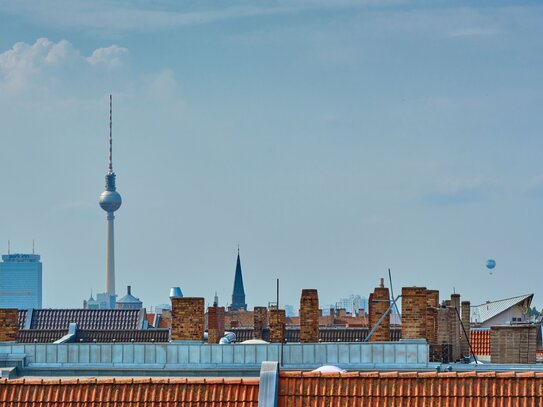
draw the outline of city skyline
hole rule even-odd
[[[301,288],[318,288],[321,304],[331,304],[355,291],[366,297],[391,267],[395,291],[403,286],[424,285],[447,293],[457,291],[474,304],[535,292],[534,303],[541,310],[539,256],[543,226],[543,147],[539,107],[543,93],[542,6],[534,2],[428,3],[369,2],[249,4],[218,6],[205,2],[190,6],[167,2],[157,5],[68,2],[56,0],[48,4],[0,3],[0,104],[3,186],[9,198],[1,201],[2,239],[12,241],[12,252],[30,252],[33,238],[43,265],[43,306],[48,307],[79,307],[90,291],[102,291],[105,265],[103,213],[96,201],[106,167],[108,126],[107,101],[110,94],[115,95],[115,157],[125,203],[116,224],[116,286],[131,286],[146,307],[167,302],[170,286],[180,286],[186,296],[204,296],[210,304],[216,291],[222,305],[231,297],[238,241],[243,255],[243,280],[248,308],[275,300],[275,279],[281,279],[280,303],[298,306]],[[485,265],[488,258],[497,260],[492,276]]]

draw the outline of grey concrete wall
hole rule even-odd
[[[427,366],[428,360],[428,346],[424,340],[411,340],[398,342],[352,343],[286,344],[281,352],[281,344],[247,344],[215,345],[192,343],[163,343],[151,344],[147,343],[115,344],[104,343],[90,344],[85,343],[43,344],[20,344],[10,343],[0,344],[0,356],[9,357],[26,356],[25,367],[45,369],[164,369],[168,370],[197,368],[224,369],[240,368],[245,369],[259,369],[262,361],[280,361],[282,353],[283,369],[311,369],[328,364],[337,365],[347,369],[379,367],[386,368],[386,365],[403,365],[415,368]]]

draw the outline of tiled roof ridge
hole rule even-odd
[[[122,385],[145,384],[214,384],[237,385],[250,385],[259,386],[259,378],[205,378],[153,377],[106,378],[93,377],[91,378],[69,378],[47,379],[30,379],[26,378],[12,379],[0,379],[0,385],[18,385],[22,384],[35,385],[57,385],[61,384],[66,385],[91,384],[117,384]]]
[[[485,302],[477,305],[471,305],[471,308],[478,307],[490,304],[492,304],[500,302],[507,301],[519,298],[527,298],[534,295],[533,293],[529,294],[526,294],[497,300]]]
[[[380,371],[334,372],[321,372],[285,371],[281,371],[279,377],[286,378],[298,378],[311,377],[334,378],[397,378],[406,378],[410,377],[417,378],[464,378],[468,377],[489,378],[543,378],[543,372],[539,371],[521,371],[523,372],[508,371],[504,372],[500,371],[488,371],[442,372],[431,371],[427,372],[407,371]]]
[[[97,312],[119,312],[123,311],[138,312],[141,310],[137,309],[94,309],[74,308],[42,308],[38,309],[33,309],[33,312],[49,311],[78,311],[86,313]],[[21,309],[23,310],[18,310],[21,311],[26,311],[26,309]]]

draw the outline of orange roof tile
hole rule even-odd
[[[33,379],[0,380],[0,405],[32,405],[63,406],[84,403],[92,405],[128,405],[149,406],[153,405],[168,406],[188,405],[197,407],[202,406],[218,406],[231,407],[236,406],[257,407],[258,401],[258,379],[218,379],[154,378],[93,378],[91,379],[57,379],[53,380]]]
[[[371,372],[329,373],[281,372],[279,384],[279,406],[313,406],[336,405],[346,406],[371,405],[396,405],[429,406],[456,405],[460,406],[481,405],[487,406],[518,405],[520,399],[524,405],[543,405],[543,372],[525,372],[521,373],[509,372],[476,372]]]
[[[339,405],[343,406],[372,405],[402,405],[408,402],[412,406],[443,405],[483,405],[487,406],[516,405],[522,400],[523,405],[543,405],[543,372],[428,372],[367,372],[329,373],[292,371],[280,373],[279,406],[310,406]],[[14,380],[0,379],[0,405],[33,405],[62,406],[85,403],[92,405],[135,405],[144,406],[159,405],[167,407],[177,405],[232,407],[236,406],[257,407],[258,399],[258,379],[192,378],[107,378],[27,379],[23,378]]]
[[[471,346],[475,355],[490,355],[490,329],[472,329],[470,332],[470,338]]]

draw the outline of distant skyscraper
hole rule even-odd
[[[284,308],[285,310],[285,316],[288,317],[294,317],[298,316],[298,314],[297,310],[293,305],[285,304]]]
[[[105,177],[106,184],[104,192],[100,195],[99,202],[102,209],[107,212],[107,226],[106,249],[106,292],[102,294],[97,294],[97,299],[101,302],[100,297],[104,298],[109,297],[106,302],[109,308],[115,308],[115,301],[116,297],[115,290],[115,271],[114,248],[114,212],[120,208],[122,201],[120,194],[116,190],[115,180],[117,175],[113,172],[112,157],[112,97],[110,94],[109,150],[109,161],[108,172]]]
[[[42,308],[42,264],[40,261],[40,256],[35,254],[10,254],[1,256],[3,261],[0,264],[0,308],[16,308],[20,309],[37,308]]]
[[[347,313],[354,314],[358,314],[361,309],[367,310],[367,302],[366,298],[362,297],[359,295],[350,294],[349,298],[341,298],[336,304],[335,308],[340,309],[345,309]]]
[[[238,310],[242,308],[247,310],[247,305],[245,302],[245,295],[242,274],[240,258],[239,247],[238,249],[237,262],[236,267],[234,285],[232,297],[232,301],[231,308],[233,310]]]

